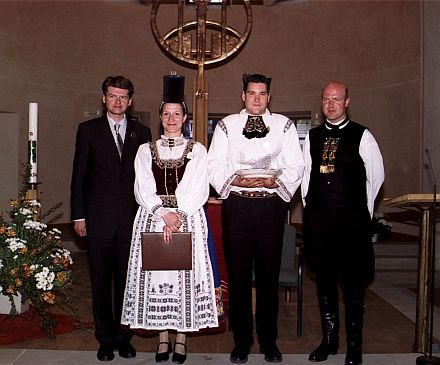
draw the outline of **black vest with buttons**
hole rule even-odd
[[[367,208],[366,173],[363,161],[359,153],[359,147],[361,139],[366,127],[350,120],[342,129],[336,129],[328,130],[324,124],[309,131],[310,147],[310,152],[312,160],[312,166],[308,191],[305,201],[311,207],[320,207],[332,209],[363,209]],[[335,155],[334,164],[334,172],[328,173],[321,173],[320,168],[323,158],[323,150],[325,142],[327,138],[339,138],[338,145]]]

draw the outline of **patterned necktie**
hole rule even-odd
[[[118,123],[114,125],[116,135],[117,139],[117,146],[120,157],[121,157],[122,153],[123,145],[123,141],[121,136],[119,132],[120,126],[120,124]]]

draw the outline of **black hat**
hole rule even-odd
[[[184,102],[184,95],[185,77],[180,75],[171,74],[163,76],[163,103],[180,103]]]

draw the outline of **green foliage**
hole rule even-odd
[[[57,306],[71,314],[75,314],[75,310],[70,303],[69,294],[72,284],[71,267],[73,263],[70,252],[62,247],[61,232],[57,228],[49,229],[47,225],[40,220],[55,212],[62,204],[57,204],[44,213],[40,213],[40,202],[26,199],[30,169],[25,165],[22,188],[17,198],[9,201],[11,209],[8,213],[10,219],[5,219],[2,212],[0,216],[0,293],[9,297],[11,305],[11,314],[16,316],[17,312],[13,298],[20,292],[23,302],[28,301],[40,316],[40,328],[49,338],[54,339],[57,324],[50,311],[52,307]]]

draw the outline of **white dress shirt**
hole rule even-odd
[[[208,175],[211,184],[219,194],[221,199],[226,199],[231,191],[239,191],[239,190],[276,192],[281,198],[287,202],[291,200],[302,179],[304,164],[296,128],[293,122],[283,115],[272,113],[268,110],[262,115],[265,125],[271,129],[264,138],[256,138],[248,139],[242,134],[249,114],[243,109],[240,113],[227,116],[217,124],[208,153]],[[275,189],[259,188],[244,188],[231,185],[232,181],[238,176],[237,171],[244,169],[258,169],[274,169],[281,170],[281,174],[275,179],[279,186]]]

